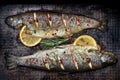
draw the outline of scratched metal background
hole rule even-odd
[[[4,5],[0,6],[0,80],[104,80],[119,80],[120,78],[120,61],[119,63],[120,55],[120,34],[119,29],[120,31],[120,18],[118,14],[117,15],[117,10],[113,10],[110,8],[105,7],[100,5],[47,5],[49,4],[45,5],[29,5],[25,4],[27,5]],[[75,36],[79,36],[81,34],[88,34],[93,36],[103,47],[103,49],[108,50],[112,52],[117,56],[118,60],[117,64],[112,65],[99,70],[85,72],[79,73],[67,74],[56,72],[48,72],[40,70],[32,69],[24,67],[19,67],[14,70],[7,70],[5,64],[5,60],[4,55],[5,53],[9,54],[13,54],[17,56],[22,56],[32,54],[38,50],[42,49],[40,48],[42,47],[38,46],[30,48],[26,47],[23,45],[21,43],[18,36],[19,30],[16,30],[6,25],[4,21],[7,16],[14,15],[18,13],[29,11],[31,11],[32,10],[52,10],[60,12],[75,14],[81,14],[85,15],[89,17],[95,18],[104,22],[104,26],[107,27],[105,31],[104,29],[104,32],[99,31],[101,30],[92,29],[86,30],[75,35]]]

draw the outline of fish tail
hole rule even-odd
[[[7,69],[12,70],[10,69],[14,69],[18,66],[17,63],[18,57],[17,57],[13,55],[7,55],[9,54],[5,55],[6,63]]]

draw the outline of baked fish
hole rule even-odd
[[[70,72],[85,71],[99,69],[114,63],[116,63],[117,59],[115,55],[109,52],[103,51],[100,52],[97,48],[98,47],[90,46],[83,46],[85,47],[81,46],[69,45],[64,45],[62,46],[54,47],[54,48],[47,50],[43,50],[39,51],[32,55],[20,57],[12,56],[14,55],[7,56],[7,60],[8,64],[7,62],[8,69],[12,69],[18,66],[23,66],[35,68],[44,70],[53,71],[65,71]]]
[[[93,19],[83,16],[76,15],[66,14],[51,12],[42,11],[44,12],[37,11],[35,12],[31,11],[33,12],[28,12],[15,15],[7,17],[5,21],[8,25],[13,27],[15,28],[19,28],[23,25],[27,25],[27,30],[29,31],[26,31],[28,34],[36,36],[43,38],[51,38],[66,37],[64,38],[72,36],[73,34],[88,28],[101,28],[101,22],[94,19]]]

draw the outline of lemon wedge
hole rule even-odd
[[[76,39],[75,40],[73,43],[73,45],[84,46],[97,46],[96,40],[91,36],[87,35],[82,35],[80,36]]]
[[[39,42],[43,39],[42,38],[34,36],[31,35],[26,33],[27,29],[26,31],[26,25],[24,25],[21,29],[19,35],[20,40],[24,45],[28,47],[32,47],[38,44],[39,43],[41,43]]]

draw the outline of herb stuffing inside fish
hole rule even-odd
[[[116,63],[117,59],[114,54],[110,53],[111,52],[101,51],[101,52],[95,47],[91,46],[87,46],[81,47],[83,46],[67,45],[62,45],[64,46],[60,46],[47,50],[43,50],[39,51],[32,55],[20,57],[18,57],[11,55],[7,57],[8,64],[7,62],[8,69],[12,69],[18,66],[22,66],[31,67],[44,70],[55,71],[66,71],[70,72],[85,71],[99,69],[114,63]]]
[[[27,26],[28,34],[36,36],[43,38],[53,38],[64,37],[64,38],[72,36],[75,32],[76,33],[85,29],[92,28],[101,28],[101,22],[94,19],[93,19],[83,16],[68,14],[64,14],[52,12],[45,12],[47,11],[43,12],[37,11],[35,13],[35,11],[33,12],[28,12],[15,15],[11,16],[10,15],[7,19],[6,17],[6,23],[10,26],[14,27],[15,28],[20,28],[23,24]]]

